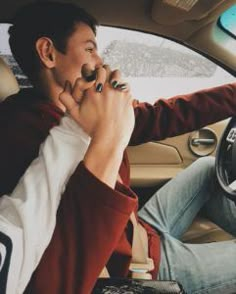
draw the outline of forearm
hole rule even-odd
[[[204,90],[189,94],[176,96],[170,99],[160,99],[153,105],[146,103],[141,103],[135,109],[136,118],[135,122],[135,126],[130,143],[132,145],[140,144],[154,140],[161,140],[170,137],[179,135],[202,127],[206,125],[211,124],[236,114],[236,83],[234,83]]]
[[[100,180],[112,188],[114,188],[116,183],[119,170],[123,156],[124,149],[117,144],[115,145],[110,143],[106,144],[104,141],[96,142],[96,140],[92,140],[90,145],[85,155],[84,162],[87,169],[92,173]]]

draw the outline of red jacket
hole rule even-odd
[[[130,213],[137,208],[137,197],[129,188],[129,166],[126,153],[120,169],[120,175],[125,185],[117,184],[115,191],[105,185],[89,172],[81,162],[69,182],[61,201],[57,216],[57,222],[53,237],[41,260],[30,282],[26,292],[36,294],[53,293],[90,293],[103,267],[107,265],[112,276],[126,276],[131,258],[131,249],[130,242],[132,231],[129,221]],[[54,105],[31,90],[24,90],[6,100],[0,104],[0,130],[1,134],[0,155],[0,173],[1,181],[0,194],[10,193],[30,162],[37,156],[40,143],[45,140],[50,128],[59,122],[63,113]],[[230,84],[223,87],[214,88],[189,95],[177,96],[168,100],[158,100],[153,106],[143,102],[135,109],[136,121],[135,128],[130,143],[134,145],[153,140],[158,140],[188,132],[206,125],[236,114],[236,84]],[[142,222],[147,230],[149,238],[149,253],[155,262],[154,279],[157,274],[160,258],[160,243],[158,235],[150,226]]]

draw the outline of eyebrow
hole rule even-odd
[[[85,43],[92,43],[96,50],[97,50],[97,44],[94,40],[90,39],[88,41],[87,39]]]

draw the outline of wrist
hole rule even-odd
[[[92,139],[84,158],[84,163],[86,167],[92,173],[103,182],[110,186],[114,189],[123,156],[124,149],[110,142],[107,145],[107,141],[103,141],[101,137],[99,141]]]
[[[120,131],[116,129],[116,126],[112,126],[101,128],[92,135],[92,139],[93,143],[104,148],[104,146],[112,152],[115,151],[119,151],[123,153],[128,144],[127,136],[124,131]]]

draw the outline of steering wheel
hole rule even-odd
[[[226,192],[226,196],[232,200],[236,203],[236,117],[233,117],[229,122],[222,136],[217,150],[216,157],[216,173],[218,181],[222,189]]]

